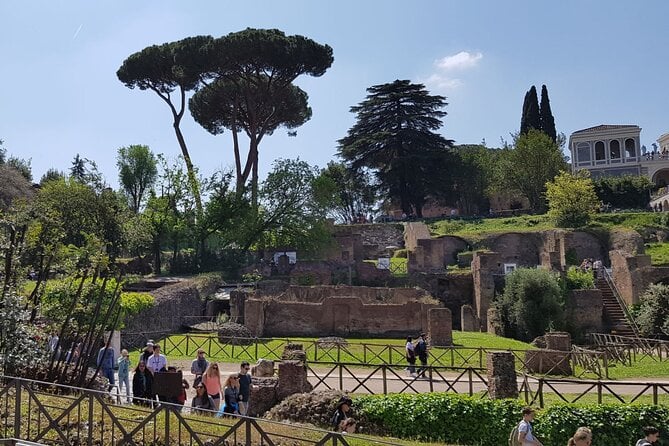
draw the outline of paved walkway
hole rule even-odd
[[[315,365],[308,373],[308,379],[317,390],[330,388],[339,389],[355,393],[394,393],[404,392],[411,393],[444,392],[448,391],[464,394],[486,392],[487,385],[474,373],[470,382],[468,372],[451,372],[432,375],[433,379],[409,377],[406,371],[398,369],[386,370],[385,381],[381,370],[374,371],[374,368],[349,368],[342,370],[340,375],[339,368]],[[663,399],[669,399],[669,379],[649,379],[639,378],[626,380],[618,385],[615,381],[602,388],[602,394],[614,392],[620,395],[631,396],[641,393],[652,395],[652,388],[647,387],[647,383],[658,383],[664,385],[658,389],[658,395]],[[563,381],[551,381],[550,385],[560,393],[579,394],[587,391],[591,385],[571,382],[567,379]],[[189,372],[191,361],[168,361],[170,365],[175,366],[182,371],[184,377],[191,386],[187,392],[188,398],[186,407],[195,395],[195,389],[191,388],[195,376]],[[239,363],[219,363],[222,384],[228,375],[239,371]],[[538,381],[534,378],[529,378],[530,388],[535,392],[538,387]],[[544,386],[544,391],[550,393],[554,391]],[[588,391],[597,393],[596,386]],[[519,389],[523,379],[519,376]],[[480,376],[487,379],[483,371]]]

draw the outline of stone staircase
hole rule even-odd
[[[628,320],[624,309],[622,308],[611,287],[604,276],[600,275],[596,281],[596,287],[601,291],[605,316],[611,328],[611,334],[623,336],[638,337],[638,335]]]

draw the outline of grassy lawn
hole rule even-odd
[[[526,215],[513,217],[493,218],[483,218],[475,220],[444,220],[435,222],[430,225],[431,232],[434,236],[455,235],[474,241],[479,240],[486,235],[504,232],[532,232],[556,228],[545,213],[544,215]],[[597,214],[587,228],[592,230],[620,228],[637,229],[643,227],[663,227],[660,213],[642,212],[627,212],[625,213],[613,213]]]
[[[203,348],[211,360],[222,362],[237,362],[243,360],[254,362],[259,358],[276,359],[280,357],[287,342],[303,343],[309,361],[336,362],[375,365],[384,363],[405,364],[404,351],[405,339],[348,339],[348,345],[340,346],[323,346],[316,343],[317,338],[269,339],[246,345],[221,344],[212,332],[211,334],[177,334],[158,340],[170,361],[192,360],[198,348]],[[439,358],[440,365],[481,367],[481,361],[485,361],[485,354],[479,354],[476,349],[525,350],[535,348],[521,341],[500,337],[485,333],[463,332],[453,331],[455,351],[432,349],[432,356]],[[133,364],[137,363],[139,351],[135,351],[130,353]]]
[[[645,245],[645,253],[651,256],[651,261],[653,266],[664,266],[669,265],[669,243],[651,243]]]
[[[639,359],[630,366],[617,364],[609,365],[609,373],[610,379],[623,380],[645,378],[658,378],[669,379],[669,361],[665,360],[661,362],[651,358],[646,357],[642,359]]]

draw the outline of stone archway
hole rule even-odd
[[[659,187],[663,187],[669,185],[669,168],[662,168],[664,169],[660,169],[653,174],[652,179],[653,183],[655,183],[655,185]]]

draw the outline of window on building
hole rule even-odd
[[[630,138],[629,138],[625,140],[625,146],[626,158],[629,159],[636,159],[637,155],[636,146],[634,139]]]
[[[511,273],[517,269],[517,264],[513,263],[505,263],[504,266],[504,274],[506,275]]]
[[[590,144],[586,142],[580,142],[582,143],[577,143],[576,148],[576,153],[578,165],[588,165],[591,163]]]
[[[620,142],[617,140],[611,140],[609,144],[610,156],[611,162],[620,162],[621,157]]]
[[[595,159],[597,163],[598,164],[602,164],[606,159],[605,149],[605,145],[603,141],[597,141],[595,144]]]

